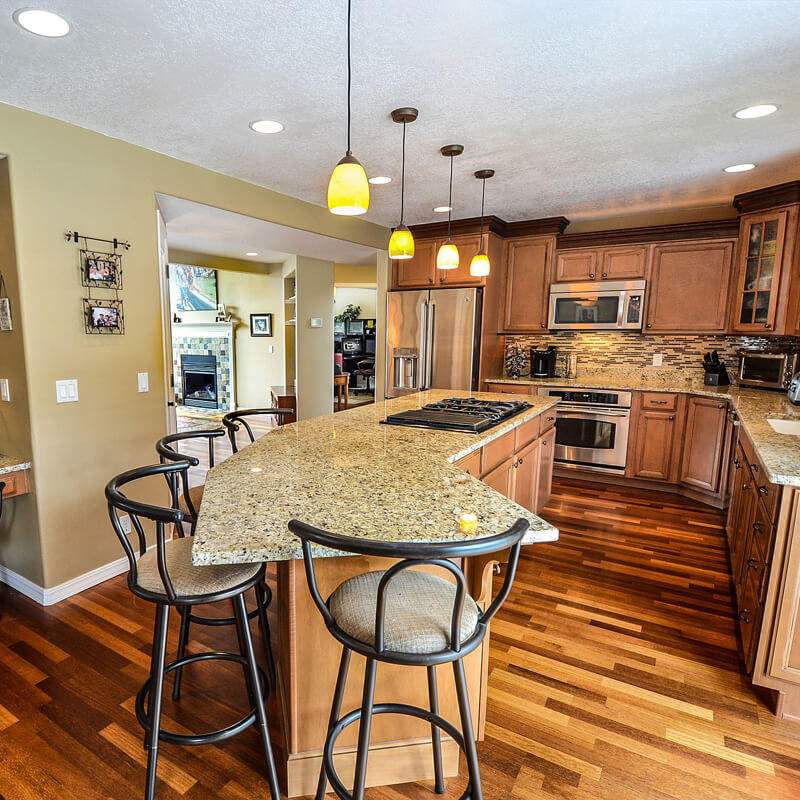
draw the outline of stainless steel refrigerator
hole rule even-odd
[[[432,388],[474,391],[478,389],[478,372],[482,290],[474,288],[453,289],[410,291],[392,291],[387,293],[387,312],[386,391],[387,397],[397,397]]]

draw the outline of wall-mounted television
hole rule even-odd
[[[217,274],[215,269],[179,264],[169,264],[171,306],[173,311],[209,311],[217,309]]]

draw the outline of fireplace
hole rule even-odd
[[[183,404],[187,406],[193,406],[205,408],[218,408],[218,398],[217,360],[214,355],[193,355],[181,354],[181,361],[183,396]]]

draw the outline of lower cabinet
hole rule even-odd
[[[630,464],[628,473],[630,477],[667,482],[675,482],[678,462],[680,458],[681,435],[683,430],[685,414],[683,396],[659,393],[639,393],[634,402],[633,425],[633,445],[629,449]]]
[[[693,396],[688,398],[687,409],[685,438],[679,478],[682,484],[700,489],[712,493],[717,493],[720,489],[723,470],[722,465],[726,433],[727,403],[713,398]]]

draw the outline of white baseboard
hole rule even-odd
[[[129,565],[127,557],[123,557],[101,566],[49,589],[42,587],[0,564],[0,582],[4,583],[18,591],[43,606],[53,605],[67,598],[128,571]]]

